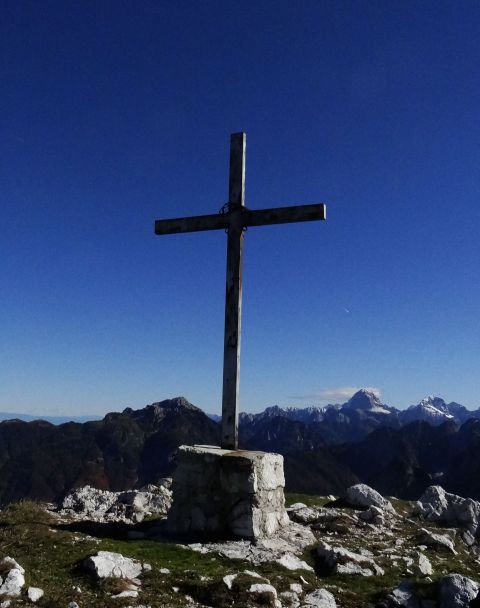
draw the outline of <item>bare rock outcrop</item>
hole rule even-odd
[[[372,558],[368,556],[353,552],[341,546],[334,547],[324,542],[320,542],[316,549],[317,554],[319,558],[332,573],[339,574],[349,574],[365,576],[384,575],[384,570],[380,568]]]
[[[456,573],[452,573],[442,578],[440,582],[440,595],[439,608],[469,608],[470,602],[478,596],[480,587],[478,583],[466,577]]]
[[[337,606],[334,596],[327,590],[323,588],[320,588],[306,595],[303,599],[303,603],[302,608],[336,608]]]
[[[478,538],[480,534],[479,524],[480,522],[480,502],[469,498],[464,498],[460,496],[446,492],[440,485],[429,486],[417,502],[414,508],[414,514],[426,520],[441,523],[447,525],[466,529],[474,538]]]
[[[0,596],[15,597],[19,596],[25,583],[25,576],[24,578],[25,571],[23,567],[19,564],[13,558],[6,556],[0,562],[2,574],[0,577]]]
[[[378,492],[366,484],[356,484],[348,488],[346,492],[345,499],[352,507],[367,508],[373,506],[390,511],[394,511],[392,504]]]
[[[135,559],[125,557],[121,554],[108,551],[98,551],[98,553],[85,559],[84,566],[95,574],[97,578],[108,578],[112,577],[128,579],[132,580],[138,578],[144,571],[148,571],[152,568],[147,564],[143,564]]]
[[[172,493],[169,488],[171,480],[167,479],[160,486],[149,485],[143,488],[120,492],[115,492],[96,489],[88,485],[71,491],[64,499],[57,511],[58,515],[71,517],[78,520],[86,520],[102,522],[113,522],[136,523],[141,521],[147,516],[153,515],[164,518],[169,510],[172,502]]]

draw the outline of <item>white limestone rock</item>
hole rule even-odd
[[[394,512],[392,504],[379,493],[377,491],[365,484],[357,484],[348,488],[346,492],[346,501],[351,505],[355,507],[366,508],[373,506],[389,511]]]
[[[96,555],[88,557],[84,562],[85,567],[93,572],[99,578],[116,577],[114,578],[136,579],[146,568],[137,560],[125,557],[121,554],[107,551],[99,551]]]
[[[479,528],[480,522],[480,502],[469,498],[464,498],[457,495],[446,492],[441,486],[436,485],[428,487],[417,503],[414,509],[415,514],[427,520],[443,523],[449,526],[460,527],[464,528],[475,537],[479,536],[480,532]]]
[[[5,556],[4,558],[0,560],[0,564],[1,564],[4,570],[13,569],[13,568],[19,570],[21,574],[25,574],[25,570],[24,569],[15,559],[8,556]]]
[[[184,546],[189,549],[203,554],[210,553],[216,553],[226,558],[247,561],[255,565],[267,562],[273,562],[278,563],[281,559],[285,568],[289,564],[294,565],[295,569],[300,568],[310,570],[310,566],[304,562],[291,559],[302,553],[306,547],[313,544],[316,540],[314,535],[310,529],[292,522],[289,526],[282,527],[273,537],[260,539],[253,543],[247,540],[235,541],[229,541],[218,543],[192,543]]]
[[[77,520],[86,520],[104,522],[115,522],[136,523],[141,521],[148,515],[156,515],[163,518],[170,509],[172,501],[172,492],[169,488],[166,480],[164,485],[155,486],[149,485],[142,489],[119,492],[114,492],[96,489],[88,485],[71,491],[65,498],[56,512],[61,516],[71,517]]]
[[[390,593],[389,598],[389,605],[400,608],[421,608],[420,602],[416,596],[413,589],[411,583],[407,582],[403,582]]]
[[[271,582],[267,579],[266,579],[256,572],[254,571],[248,570],[244,570],[244,572],[243,573],[251,577],[264,580],[265,582],[269,583]]]
[[[17,563],[15,559],[7,556],[0,561],[5,573],[0,579],[0,595],[15,597],[19,596],[25,583],[25,577],[24,579],[25,569]]]
[[[38,601],[44,595],[44,591],[40,588],[34,587],[29,587],[27,590],[27,596],[30,601],[34,603]]]
[[[367,509],[359,513],[359,518],[364,521],[382,527],[391,522],[391,518],[388,517],[392,512],[373,505]]]
[[[320,542],[316,549],[317,554],[332,572],[336,574],[351,574],[364,576],[383,575],[385,571],[378,566],[374,560],[370,557],[355,553],[341,546],[333,547],[324,542]]]
[[[292,553],[285,553],[275,562],[289,570],[302,570],[313,571],[313,568],[304,561],[300,559]]]
[[[440,595],[439,608],[468,608],[471,601],[477,597],[480,588],[478,583],[466,577],[459,574],[453,573],[442,578],[440,582]]]
[[[253,595],[258,599],[266,597],[273,599],[277,599],[277,591],[275,587],[269,584],[260,583],[252,584],[248,590],[248,593]]]
[[[416,557],[416,561],[414,563],[414,572],[417,576],[421,576],[425,577],[433,574],[433,568],[431,563],[429,559],[422,553],[418,553]]]
[[[111,596],[115,599],[130,598],[137,598],[139,594],[138,589],[128,589],[130,590],[125,590],[117,594]]]
[[[337,605],[334,597],[327,589],[320,588],[306,595],[303,599],[303,603],[302,608],[312,607],[317,608],[336,608]]]
[[[431,547],[444,548],[450,551],[456,555],[457,553],[454,544],[452,540],[449,535],[443,534],[438,534],[430,531],[422,527],[417,533],[416,537],[418,544],[425,545]]]
[[[321,515],[320,510],[315,508],[309,507],[302,503],[296,503],[287,508],[287,512],[291,520],[306,525],[317,522]]]
[[[229,590],[233,589],[232,588],[233,581],[237,578],[238,574],[232,574],[224,576],[222,580]]]

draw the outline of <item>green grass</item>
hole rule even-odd
[[[269,579],[279,590],[287,588],[290,582],[299,582],[299,575],[274,564],[263,564],[257,568],[244,561],[231,560],[210,554],[201,554],[175,544],[148,540],[119,540],[111,538],[95,539],[85,534],[61,529],[55,519],[35,503],[26,501],[11,506],[0,513],[0,558],[8,555],[14,558],[25,568],[26,586],[41,587],[46,595],[35,605],[46,608],[65,608],[70,601],[76,601],[82,606],[93,608],[123,607],[136,601],[109,598],[108,592],[115,593],[122,590],[122,582],[110,580],[98,582],[80,566],[84,559],[100,550],[114,551],[150,564],[153,570],[142,575],[142,587],[138,602],[160,608],[175,608],[189,605],[184,595],[189,595],[209,606],[224,608],[232,606],[244,607],[257,606],[246,593],[248,586],[259,579],[250,580],[248,576],[239,577],[234,594],[230,593],[222,580],[226,574],[236,574],[248,570],[253,570]],[[20,599],[12,601],[12,606],[25,605]],[[170,569],[170,574],[160,574],[160,568]],[[81,588],[81,593],[75,591],[76,586]],[[179,587],[179,592],[174,592],[173,587]]]
[[[294,493],[285,493],[285,505],[288,507],[295,503],[300,502],[305,504],[310,507],[321,507],[330,502],[332,502],[326,497],[306,494]]]

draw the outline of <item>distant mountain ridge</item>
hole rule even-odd
[[[343,405],[304,409],[271,407],[258,414],[242,414],[239,419],[240,448],[278,452],[284,455],[287,491],[340,495],[350,485],[364,481],[384,494],[392,494],[402,498],[416,498],[429,484],[439,483],[449,491],[474,498],[480,498],[480,418],[478,410],[473,412],[454,402],[447,404],[438,397],[427,397],[417,405],[402,411],[384,404],[371,392],[362,389]],[[124,490],[154,482],[171,474],[174,468],[173,453],[180,444],[201,444],[220,445],[220,425],[181,396],[152,404],[140,409],[127,408],[120,412],[109,413],[101,420],[82,423],[70,422],[56,426],[44,420],[25,422],[17,419],[0,422],[0,505],[23,498],[57,501],[70,489],[88,484],[101,489]]]
[[[95,420],[99,420],[103,417],[94,415],[75,416],[61,415],[38,415],[21,413],[7,412],[0,412],[0,421],[9,420],[19,420],[27,422],[37,420],[43,420],[51,423],[57,425],[69,422],[75,422],[82,423]]]
[[[313,406],[302,408],[272,406],[259,413],[240,413],[239,420],[240,426],[248,436],[259,424],[265,425],[265,420],[282,417],[292,421],[299,421],[309,425],[313,423],[320,423],[318,431],[327,443],[335,443],[362,439],[375,429],[383,426],[398,428],[415,421],[424,421],[434,425],[438,425],[450,420],[460,425],[472,418],[480,418],[480,409],[474,410],[469,410],[464,406],[455,402],[447,403],[442,398],[431,395],[424,398],[418,405],[411,405],[405,411],[385,404],[372,392],[366,389],[360,389],[346,403],[339,405],[328,405],[323,407]]]
[[[220,436],[219,427],[199,409],[182,397],[155,403],[139,410],[127,408],[122,412],[109,413],[101,420],[82,423],[70,422],[56,426],[44,420],[25,422],[17,419],[0,422],[0,505],[24,498],[58,501],[68,489],[89,484],[100,489],[121,490],[156,482],[160,478],[171,474],[174,464],[171,459],[172,452],[181,444],[205,443],[218,444]]]

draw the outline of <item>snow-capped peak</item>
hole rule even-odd
[[[366,389],[361,389],[355,393],[345,405],[346,408],[368,411],[373,413],[390,414],[391,412],[384,406],[375,393]]]
[[[421,412],[420,419],[436,419],[441,420],[453,419],[454,417],[449,411],[448,406],[442,398],[430,395],[422,399],[418,405],[411,406],[407,409]]]

